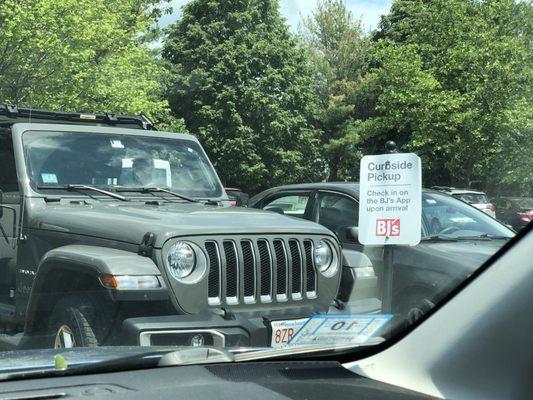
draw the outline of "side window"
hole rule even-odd
[[[305,218],[305,212],[307,205],[309,201],[309,195],[296,195],[293,194],[289,195],[278,197],[266,204],[263,208],[265,210],[277,212],[286,215],[301,218]]]
[[[12,139],[9,131],[0,131],[0,189],[4,192],[17,192],[19,191],[14,154]]]
[[[320,193],[318,200],[318,204],[316,216],[316,222],[335,232],[340,234],[344,228],[358,226],[358,203],[353,199],[344,195],[332,193]]]

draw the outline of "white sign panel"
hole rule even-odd
[[[421,161],[417,155],[410,153],[387,154],[372,156],[364,156],[361,160],[360,179],[359,214],[359,242],[365,245],[409,245],[414,246],[420,242],[421,232]]]

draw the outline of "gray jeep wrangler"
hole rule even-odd
[[[156,131],[146,118],[48,112],[0,105],[0,325],[3,347],[35,348],[110,345],[209,345],[226,347],[283,345],[291,336],[272,330],[282,326],[278,322],[304,319],[313,314],[327,312],[339,291],[341,255],[338,240],[331,232],[317,224],[264,211],[231,207],[219,179],[201,146],[194,136]]]

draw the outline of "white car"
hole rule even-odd
[[[444,192],[451,195],[456,198],[469,204],[483,211],[492,217],[496,219],[496,209],[494,205],[490,203],[487,195],[483,192],[470,189],[459,189],[451,187],[446,187],[436,186],[432,188]]]

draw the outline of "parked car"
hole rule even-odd
[[[533,198],[523,197],[500,197],[492,200],[492,201],[496,206],[496,218],[506,224],[510,225],[517,231],[522,229],[533,220]]]
[[[451,187],[439,186],[434,186],[433,189],[441,191],[448,194],[477,208],[483,211],[492,217],[496,219],[496,209],[495,205],[490,202],[486,193],[480,191],[476,191],[471,189],[460,189]]]
[[[198,141],[191,135],[154,131],[144,118],[50,112],[0,106],[0,321],[2,347],[62,347],[109,345],[207,345],[220,347],[245,346],[283,346],[291,338],[273,341],[281,324],[327,311],[338,294],[340,278],[340,245],[334,234],[318,224],[257,210],[231,207],[217,175]],[[155,180],[164,186],[151,186]]]
[[[231,206],[236,207],[246,207],[248,203],[249,199],[249,194],[245,193],[240,189],[236,188],[224,188],[225,191],[229,199]]]
[[[412,322],[430,308],[454,287],[468,276],[501,247],[514,233],[504,225],[496,221],[477,209],[451,196],[438,191],[425,189],[422,195],[422,242],[416,246],[395,246],[393,250],[393,310],[400,313]],[[249,206],[283,213],[279,204],[299,204],[303,210],[295,214],[291,208],[287,214],[297,218],[318,222],[336,233],[343,246],[343,251],[360,252],[368,256],[378,277],[381,277],[383,266],[383,246],[362,246],[357,239],[358,232],[359,188],[358,183],[313,183],[282,186],[267,190],[250,199]]]

